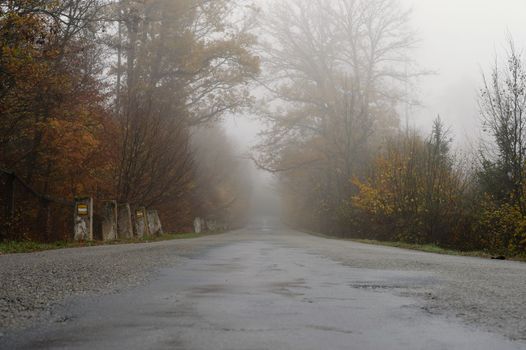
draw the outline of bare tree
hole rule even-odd
[[[143,1],[135,0],[122,1],[118,5],[117,10],[121,25],[116,31],[118,40],[117,55],[122,57],[122,69],[117,68],[118,92],[118,116],[121,132],[119,163],[116,168],[117,191],[121,200],[148,206],[160,206],[173,216],[184,216],[183,211],[188,212],[199,181],[193,150],[191,146],[191,129],[201,125],[207,125],[220,120],[227,112],[234,112],[251,104],[248,82],[259,72],[259,59],[250,52],[254,38],[246,33],[243,26],[230,20],[230,13],[235,7],[235,1],[228,0],[212,1],[192,0],[182,1],[160,0]]]
[[[521,53],[516,50],[512,40],[510,39],[506,65],[503,69],[496,62],[492,70],[491,77],[484,76],[484,87],[481,92],[479,102],[484,129],[492,138],[494,143],[487,145],[482,157],[485,173],[490,175],[482,177],[489,192],[505,200],[511,198],[513,204],[518,205],[523,215],[526,214],[526,205],[524,197],[524,188],[526,177],[525,163],[526,159],[526,73]],[[487,183],[488,181],[495,182],[496,179],[499,183]]]
[[[361,174],[366,169],[374,141],[398,128],[397,104],[404,99],[402,86],[410,77],[406,68],[411,62],[408,53],[416,41],[408,23],[410,13],[403,10],[396,0],[317,0],[313,1],[293,0],[276,4],[271,8],[263,26],[268,43],[264,49],[264,62],[270,78],[263,83],[271,93],[273,103],[261,113],[270,125],[264,140],[257,149],[259,155],[257,162],[261,167],[277,172],[287,169],[289,174],[297,174],[294,169],[299,168],[313,172],[310,177],[315,179],[310,188],[319,190],[318,203],[323,203],[324,211],[333,215],[339,206],[353,191],[352,178]]]

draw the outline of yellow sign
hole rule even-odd
[[[89,210],[88,205],[84,204],[78,204],[77,209],[77,214],[80,216],[88,216],[89,214]]]
[[[144,215],[143,211],[137,211],[136,213],[136,217],[138,218],[142,218]]]

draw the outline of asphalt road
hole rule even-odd
[[[5,265],[12,271],[19,264],[28,273],[43,261],[57,266],[54,275],[61,275],[61,261],[67,261],[70,266],[83,266],[84,278],[101,271],[99,266],[91,272],[90,266],[97,266],[97,261],[120,260],[109,265],[128,277],[98,289],[84,284],[38,310],[38,315],[28,316],[15,307],[3,309],[4,319],[16,320],[23,315],[27,323],[8,322],[0,332],[0,349],[209,349],[247,350],[272,349],[479,349],[526,349],[526,264],[522,263],[437,255],[321,238],[289,230],[264,227],[253,227],[241,231],[193,240],[158,243],[152,245],[103,247],[0,257],[0,277],[14,279],[1,287],[9,290],[16,276],[7,274]],[[48,277],[36,283],[50,290],[60,290],[61,286],[45,287],[57,282]],[[38,287],[20,284],[28,298]],[[119,270],[128,265],[132,271]],[[62,276],[61,285],[68,278]]]

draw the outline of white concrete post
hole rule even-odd
[[[133,238],[133,230],[131,210],[130,205],[126,203],[127,204],[118,204],[118,239],[129,239]]]
[[[77,198],[75,202],[74,223],[74,241],[93,241],[93,200],[90,196],[85,198]]]
[[[118,239],[117,232],[118,214],[117,205],[117,201],[106,201],[103,203],[102,224],[102,233],[103,241],[112,241]]]
[[[207,222],[207,226],[208,230],[213,231],[211,232],[216,232],[222,229],[222,226],[219,220],[208,220]]]
[[[150,234],[155,235],[162,235],[163,233],[161,222],[157,211],[155,210],[149,210],[147,213],[148,222]]]
[[[201,218],[197,217],[194,220],[194,232],[198,234],[202,233],[202,222]]]
[[[139,208],[135,211],[135,225],[136,233],[138,238],[142,238],[150,236],[147,214],[146,209],[143,207]]]

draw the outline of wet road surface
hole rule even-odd
[[[311,249],[293,243],[303,234],[254,229],[239,233],[237,239],[217,240],[198,253],[172,267],[163,269],[148,284],[116,294],[71,299],[55,312],[55,322],[45,322],[12,337],[5,345],[15,349],[212,349],[246,350],[273,349],[479,349],[526,349],[526,343],[478,327],[452,315],[429,312],[418,293],[436,288],[443,282],[441,276],[434,271],[356,267],[345,265]],[[348,241],[335,244],[353,244]],[[286,239],[291,234],[295,239]]]

